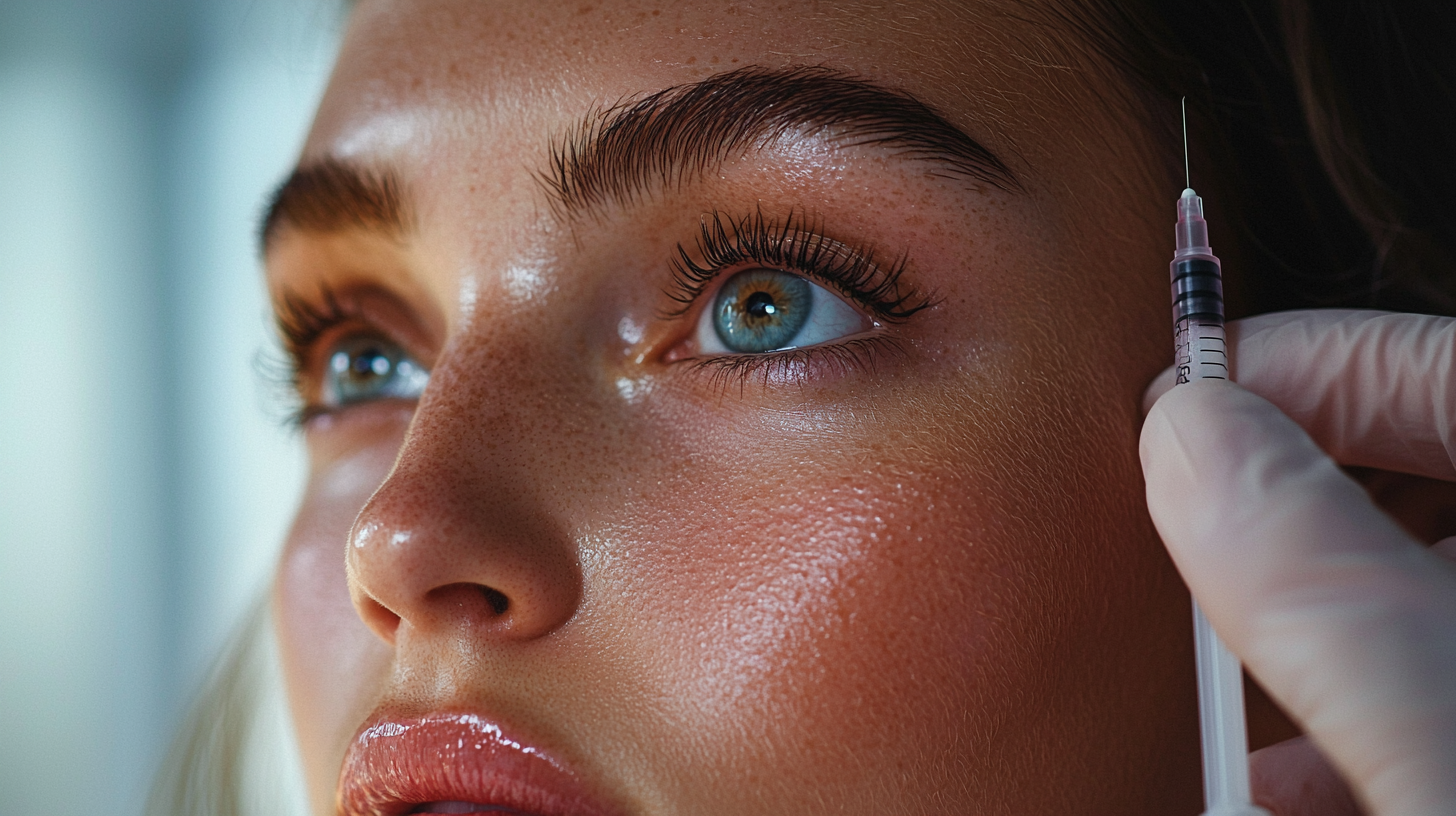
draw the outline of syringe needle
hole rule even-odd
[[[1185,162],[1185,189],[1191,188],[1191,174],[1189,168],[1189,157],[1187,133],[1186,96],[1180,99],[1180,104],[1182,115],[1182,125],[1183,147]]]

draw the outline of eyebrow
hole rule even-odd
[[[285,226],[324,233],[353,228],[373,229],[391,233],[404,233],[410,225],[410,211],[399,178],[391,169],[369,170],[335,159],[324,159],[298,167],[273,194],[266,209],[259,231],[260,243],[265,254],[270,243]]]
[[[930,175],[967,179],[1009,190],[1021,189],[1015,175],[993,152],[912,95],[824,67],[798,67],[780,70],[748,66],[593,112],[552,146],[549,169],[538,176],[559,209],[570,215],[615,201],[631,202],[659,186],[674,186],[692,180],[735,156],[791,136],[806,138],[824,135],[839,146],[875,146],[903,158],[930,163]]]
[[[661,186],[680,185],[749,150],[772,144],[792,134],[805,138],[824,135],[841,147],[874,146],[899,157],[928,163],[929,175],[972,180],[1008,190],[1021,189],[1015,175],[993,152],[912,95],[825,67],[799,67],[777,70],[750,65],[591,112],[551,146],[548,169],[537,175],[560,215],[570,216],[617,201],[631,202]],[[355,227],[401,233],[411,227],[408,202],[397,174],[389,169],[369,170],[338,159],[322,159],[298,167],[271,197],[259,230],[263,252],[285,226],[326,233]]]

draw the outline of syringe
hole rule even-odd
[[[1252,805],[1241,666],[1238,660],[1219,639],[1195,599],[1193,606],[1206,816],[1270,816],[1266,810]],[[1174,322],[1176,383],[1181,384],[1196,379],[1229,379],[1220,262],[1211,250],[1201,198],[1187,185],[1177,202],[1176,251],[1170,267]],[[1185,169],[1187,159],[1186,112],[1184,117]]]

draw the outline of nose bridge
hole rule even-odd
[[[440,358],[391,474],[360,512],[350,536],[347,559],[351,595],[361,616],[380,636],[393,643],[402,627],[424,634],[468,624],[483,636],[519,640],[545,636],[573,616],[582,590],[578,558],[558,496],[565,438],[559,412],[564,405],[560,379],[546,374],[557,367],[542,365],[541,349],[510,348],[517,343],[459,343]]]

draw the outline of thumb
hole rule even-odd
[[[1373,811],[1390,816],[1447,813],[1456,796],[1456,636],[1456,570],[1411,539],[1373,505],[1362,489],[1342,472],[1297,425],[1272,404],[1231,383],[1203,381],[1177,387],[1155,404],[1143,428],[1141,450],[1151,515],[1175,563],[1221,637],[1265,687],[1296,718]]]

